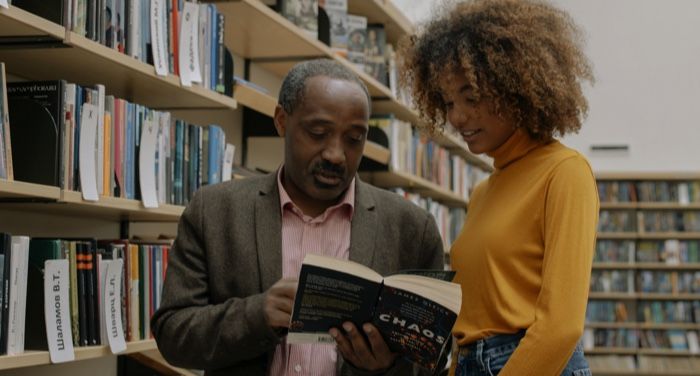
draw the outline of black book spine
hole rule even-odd
[[[100,310],[101,304],[99,297],[99,283],[100,279],[99,266],[99,260],[97,256],[97,246],[95,241],[91,246],[92,270],[92,296],[94,315],[93,323],[94,325],[94,344],[98,345],[102,344],[101,341]]]
[[[83,346],[88,346],[89,342],[88,338],[87,319],[87,300],[86,271],[85,261],[87,253],[86,250],[86,246],[83,242],[76,245],[77,253],[78,285],[78,297],[80,345]]]
[[[0,355],[3,355],[7,353],[8,330],[9,317],[9,293],[11,262],[11,236],[8,234],[0,234],[0,255],[3,255],[4,263],[0,265],[3,269],[3,272],[1,280],[2,286],[2,290],[0,293],[0,343]]]
[[[89,345],[97,345],[98,341],[96,337],[96,319],[97,319],[95,307],[95,303],[97,299],[95,290],[96,284],[96,274],[94,270],[94,265],[93,261],[94,257],[94,249],[88,244],[85,245],[85,256],[84,263],[85,271],[86,297],[87,327],[88,335],[87,337]]]

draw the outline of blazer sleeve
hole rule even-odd
[[[151,327],[159,349],[166,360],[175,366],[199,369],[215,369],[227,367],[263,356],[274,348],[280,339],[267,324],[263,314],[264,294],[258,294],[243,298],[231,298],[219,304],[211,304],[207,268],[207,251],[203,237],[203,222],[204,208],[203,189],[196,194],[182,215],[178,227],[178,234],[171,252],[163,288],[161,305],[151,318]]]
[[[442,237],[441,237],[434,217],[428,213],[425,223],[423,240],[418,251],[423,257],[423,264],[419,267],[426,269],[444,269],[444,250]]]

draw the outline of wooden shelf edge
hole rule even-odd
[[[61,193],[61,202],[88,207],[92,207],[102,209],[109,209],[145,215],[153,215],[169,217],[173,220],[178,220],[184,210],[184,206],[171,205],[167,204],[152,209],[143,207],[142,202],[137,200],[113,197],[100,196],[99,201],[94,202],[83,200],[81,192],[63,190]]]
[[[651,180],[700,180],[700,173],[684,171],[677,172],[596,172],[595,176],[597,180],[621,180],[628,181]]]
[[[365,148],[363,152],[363,156],[375,161],[384,165],[388,165],[390,160],[390,155],[391,153],[389,149],[382,146],[374,142],[370,141],[365,141]]]
[[[398,187],[412,189],[417,189],[422,196],[428,197],[441,202],[449,206],[455,206],[466,207],[469,201],[450,191],[445,189],[438,185],[423,178],[405,172],[395,171],[384,171],[382,172],[371,172],[363,173],[368,179],[368,181],[378,186],[386,188],[393,188]]]
[[[174,89],[189,93],[191,95],[199,97],[211,103],[211,108],[222,108],[234,110],[238,107],[235,99],[214,91],[195,84],[189,87],[186,87],[182,85],[178,76],[171,74],[164,76],[157,75],[154,66],[143,62],[125,54],[82,36],[69,31],[66,35],[66,43],[73,48],[78,48],[85,52],[88,52],[100,58],[138,73],[145,79],[159,81],[164,83],[170,86]],[[104,84],[109,90],[109,82]],[[193,110],[200,106],[193,106]],[[155,106],[159,108],[165,108],[161,106]]]
[[[234,88],[234,99],[239,103],[244,106],[252,109],[270,117],[274,117],[274,112],[277,104],[277,100],[271,96],[245,84],[237,83]]]
[[[0,7],[0,21],[5,18],[24,25],[27,29],[32,29],[38,33],[32,34],[37,36],[46,35],[61,40],[65,37],[66,31],[65,27],[62,26],[17,7],[11,5],[8,9]]]
[[[0,198],[31,198],[51,200],[57,200],[61,198],[60,189],[57,187],[37,184],[19,181],[9,181],[4,179],[0,179]]]
[[[91,359],[114,355],[120,355],[151,350],[158,350],[154,339],[136,341],[127,343],[127,349],[121,353],[113,354],[107,346],[76,347],[74,350],[75,354],[75,361]],[[4,370],[9,369],[51,364],[49,353],[48,351],[29,351],[18,355],[8,355],[0,356],[0,370]]]

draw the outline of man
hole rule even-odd
[[[277,132],[285,138],[285,160],[280,170],[270,175],[204,187],[196,193],[181,218],[165,281],[161,306],[152,319],[153,332],[163,356],[173,365],[207,370],[208,375],[321,375],[412,374],[411,365],[390,352],[382,338],[370,323],[358,328],[345,322],[344,335],[337,329],[330,330],[338,345],[286,345],[284,336],[288,327],[301,263],[306,253],[315,253],[353,260],[368,266],[384,275],[403,269],[441,268],[443,255],[442,243],[434,220],[428,213],[396,195],[363,183],[356,175],[363,151],[370,112],[370,97],[364,84],[351,72],[338,63],[327,60],[315,60],[297,64],[284,79],[274,117]]]

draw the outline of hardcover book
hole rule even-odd
[[[278,8],[283,16],[300,28],[304,30],[307,35],[311,38],[316,39],[318,38],[318,0],[278,0]]]
[[[330,343],[334,341],[328,332],[331,327],[341,328],[342,322],[351,321],[359,328],[365,323],[372,323],[380,332],[391,350],[429,370],[435,369],[446,344],[461,307],[461,289],[459,285],[448,281],[453,276],[441,271],[410,271],[406,274],[397,274],[383,277],[371,269],[358,263],[308,253],[303,262],[288,335],[286,343]]]

